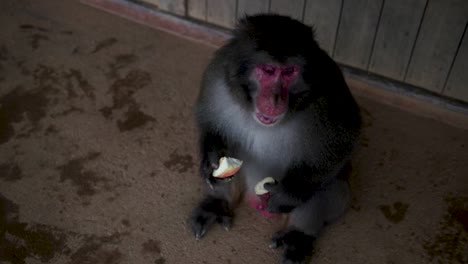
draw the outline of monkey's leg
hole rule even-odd
[[[318,191],[312,198],[302,205],[296,208],[291,212],[288,225],[285,229],[280,231],[273,236],[271,248],[284,247],[283,263],[305,263],[308,256],[310,256],[313,250],[313,243],[325,225],[330,223],[342,216],[348,207],[350,199],[350,193],[347,181],[335,180],[322,190]]]
[[[232,225],[234,207],[238,204],[241,193],[241,178],[235,175],[233,180],[229,182],[226,182],[215,185],[208,188],[208,193],[194,210],[190,219],[191,228],[197,240],[202,238],[206,233],[216,222],[222,225],[228,231]]]

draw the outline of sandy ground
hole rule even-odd
[[[196,134],[191,109],[197,92],[201,74],[215,49],[133,23],[72,1],[3,0],[0,6],[0,263],[259,263],[278,263],[282,252],[268,249],[269,236],[281,226],[281,221],[262,218],[258,213],[244,205],[238,210],[233,229],[229,233],[216,226],[202,241],[195,241],[186,225],[187,216],[202,194],[202,182],[197,174]],[[377,101],[358,97],[365,123],[363,139],[355,156],[350,180],[354,195],[352,207],[344,218],[328,229],[317,243],[312,263],[468,263],[468,131],[382,104]]]

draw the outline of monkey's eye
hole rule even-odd
[[[285,76],[290,76],[294,74],[297,70],[297,68],[293,66],[285,68],[282,71],[282,75]]]
[[[262,67],[263,72],[267,74],[268,75],[274,75],[276,71],[276,68],[272,66],[271,66],[266,65]]]

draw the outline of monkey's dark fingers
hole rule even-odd
[[[201,167],[201,172],[203,177],[207,178],[211,176],[212,176],[213,171],[217,169],[217,168],[214,163],[212,163],[207,159],[205,159]]]
[[[205,215],[201,214],[194,218],[192,220],[191,225],[192,231],[196,239],[197,240],[201,240],[199,239],[203,238],[207,231],[213,224],[215,222],[216,218],[209,215]]]
[[[218,178],[211,176],[210,176],[205,179],[210,188],[213,189],[215,185],[224,184],[230,182],[231,182],[234,176],[229,177],[225,178]]]
[[[295,251],[296,250],[285,250],[285,252],[283,256],[282,264],[306,264],[307,262],[306,260],[307,256],[297,254]]]
[[[272,241],[270,248],[277,248],[283,246],[285,249],[283,256],[282,264],[302,263],[306,263],[306,260],[312,251],[313,247],[314,237],[306,234],[298,230],[283,230],[278,232],[273,236]]]
[[[218,169],[219,165],[219,160],[221,156],[216,152],[214,151],[209,151],[211,152],[206,152],[203,156],[202,162],[201,165],[201,172],[203,177],[207,178],[211,176],[214,170]]]
[[[232,215],[224,215],[220,217],[218,217],[218,223],[220,223],[225,230],[228,231],[232,228],[232,223],[233,219]]]
[[[196,239],[199,240],[202,238],[215,222],[219,223],[227,230],[231,227],[233,215],[229,209],[228,201],[222,199],[213,197],[211,196],[207,196],[194,211],[190,219],[190,223],[192,231]]]
[[[269,246],[270,248],[275,249],[283,246],[283,240],[286,233],[286,231],[282,230],[280,231],[279,231],[272,236],[271,242]]]
[[[227,183],[232,181],[233,180],[233,176],[225,178],[219,178],[213,177],[217,183]]]
[[[208,161],[210,166],[212,170],[214,170],[218,169],[219,165],[219,160],[221,156],[218,153],[214,152],[209,152],[208,155]]]

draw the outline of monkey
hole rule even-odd
[[[287,225],[272,236],[270,248],[283,248],[282,263],[306,263],[312,255],[314,243],[326,225],[340,218],[349,207],[351,194],[347,180],[342,176],[350,161],[360,135],[361,121],[359,107],[349,89],[339,66],[316,42],[313,28],[289,17],[275,14],[260,14],[240,18],[229,41],[217,50],[204,72],[199,93],[194,106],[194,114],[199,135],[200,173],[206,184],[206,192],[189,217],[190,227],[196,239],[201,239],[214,224],[218,223],[228,230],[232,227],[235,209],[244,197],[268,218],[279,214],[287,216]],[[234,157],[243,161],[242,167],[235,175],[226,179],[219,179],[212,176],[212,171],[218,168],[218,160],[222,157]],[[269,192],[265,200],[254,194],[254,185],[266,177],[273,177],[275,182],[265,184],[264,188]]]

